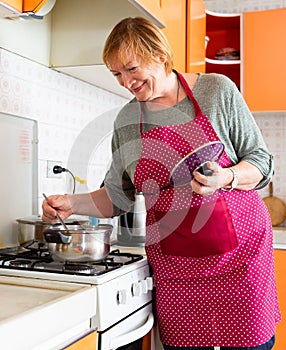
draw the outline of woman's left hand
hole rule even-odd
[[[193,172],[194,177],[191,183],[192,191],[203,196],[208,196],[213,194],[216,190],[221,188],[227,183],[231,183],[233,175],[231,171],[227,168],[223,168],[215,162],[207,162],[206,165],[207,168],[212,171],[212,174],[207,176],[203,174],[196,170]]]
[[[207,196],[212,194],[218,189],[226,187],[230,188],[230,186],[234,178],[234,175],[230,168],[223,168],[215,162],[207,162],[206,167],[212,171],[212,175],[206,176],[197,171],[193,172],[194,178],[190,183],[192,191],[203,196]],[[251,190],[255,188],[260,182],[263,178],[263,176],[259,169],[255,166],[247,161],[242,160],[237,164],[230,166],[237,171],[236,172],[238,180],[238,184],[236,189],[241,190]]]

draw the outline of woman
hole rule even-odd
[[[165,349],[211,349],[219,346],[223,349],[271,349],[274,343],[275,327],[280,318],[274,274],[271,221],[266,208],[256,190],[268,185],[273,173],[273,161],[251,114],[236,86],[225,76],[214,74],[180,74],[173,69],[173,54],[165,37],[155,25],[143,18],[127,18],[117,24],[108,37],[103,52],[104,62],[120,84],[136,97],[121,110],[115,121],[113,139],[113,160],[104,182],[104,187],[89,194],[49,196],[49,204],[43,201],[43,220],[56,223],[56,208],[63,219],[74,213],[103,217],[116,216],[130,209],[136,191],[144,193],[147,210],[146,252],[156,280],[156,305],[161,339]],[[222,154],[214,154],[205,165],[211,172],[211,177],[195,169],[187,184],[170,186],[169,181],[175,166],[184,156],[209,142],[216,145],[223,144],[225,148]]]

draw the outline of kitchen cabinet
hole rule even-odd
[[[285,334],[286,322],[286,250],[274,249],[275,265],[275,271],[277,284],[278,292],[279,303],[282,315],[282,321],[277,325],[276,338],[275,350],[286,350],[286,338]]]
[[[31,13],[35,14],[40,10],[45,7],[48,12],[53,7],[56,0],[4,0],[6,1],[1,1],[0,6],[6,7],[12,11],[7,11],[6,13],[2,13],[0,12],[1,17],[7,17],[9,18],[10,16],[14,18],[22,14],[23,13]],[[15,12],[12,10],[16,10]]]
[[[161,0],[161,9],[166,27],[162,29],[168,40],[174,52],[174,65],[177,70],[181,72],[205,72],[205,64],[204,60],[205,54],[204,41],[206,29],[205,28],[205,6],[203,0],[188,0],[187,2],[183,0]]]
[[[161,11],[163,15],[166,27],[162,29],[163,32],[167,38],[174,52],[174,65],[177,70],[181,72],[186,72],[186,20],[187,22],[186,13],[186,1],[182,0],[161,0]]]
[[[164,25],[154,14],[154,12],[148,12],[154,10],[155,6],[149,8],[143,6],[141,1],[115,0],[86,0],[82,1],[72,0],[61,0],[56,2],[52,12],[51,44],[50,61],[50,67],[54,69],[128,98],[133,97],[127,90],[120,86],[116,80],[103,63],[102,56],[103,46],[108,35],[116,23],[126,17],[134,17],[138,16],[148,18],[152,20],[161,27]]]
[[[206,24],[206,14],[205,5],[202,0],[188,0],[187,13],[187,44],[186,48],[187,52],[186,59],[186,72],[191,72],[195,73],[198,72],[205,73],[205,46]]]
[[[11,8],[16,10],[17,11],[22,12],[22,2],[24,1],[20,0],[3,0],[5,1],[0,1],[5,5],[6,5]]]
[[[130,93],[120,86],[102,62],[102,50],[106,37],[115,24],[124,17],[144,16],[152,20],[161,27],[168,40],[175,54],[174,65],[177,70],[182,72],[191,71],[197,71],[204,72],[204,45],[205,29],[204,24],[205,8],[202,0],[163,0],[158,1],[144,0],[117,0],[116,4],[111,0],[103,1],[87,0],[83,3],[69,0],[61,0],[55,4],[52,15],[51,59],[50,66],[57,70],[106,89],[128,98],[132,97]],[[109,8],[113,8],[112,13]],[[94,18],[96,13],[96,21]]]
[[[181,72],[205,72],[205,63],[204,59],[205,55],[205,51],[204,42],[206,29],[205,28],[205,6],[203,0],[188,0],[187,2],[182,0],[161,0],[161,8],[166,26],[167,27],[162,29],[168,40],[174,52],[174,65],[177,70]]]
[[[49,2],[54,3],[54,0],[23,0],[23,12],[27,12],[31,11],[32,12],[37,13],[38,10],[44,6]]]
[[[243,70],[244,90],[244,96],[251,110],[253,111],[286,110],[285,88],[286,74],[286,48],[284,36],[285,34],[286,8],[281,9],[253,12],[248,12],[244,14],[244,66]]]
[[[97,333],[98,332],[94,331],[93,332],[85,336],[69,346],[64,349],[66,350],[92,350],[96,349],[97,337]]]
[[[127,0],[131,3],[144,13],[148,14],[159,27],[163,27],[165,26],[164,21],[164,17],[162,9],[162,1],[164,0]]]
[[[286,69],[285,65],[286,57],[286,47],[281,39],[285,30],[286,8],[273,10],[250,12],[246,12],[242,14],[222,14],[206,11],[206,34],[209,38],[206,51],[206,72],[212,72],[221,73],[226,75],[233,80],[241,91],[251,111],[286,110],[286,104],[284,83],[286,79]],[[228,47],[236,49],[240,52],[240,56],[235,59],[235,57],[226,57],[225,59],[216,57],[217,50]]]
[[[232,80],[233,80],[239,89],[241,88],[241,61],[240,57],[241,49],[241,14],[220,14],[208,11],[206,11],[206,34],[208,38],[206,50],[206,73],[218,73],[226,75]],[[224,54],[219,55],[220,50],[224,49]],[[230,49],[235,49],[232,51],[228,50]]]
[[[145,14],[127,0],[107,0],[103,1],[99,0],[86,0],[82,1],[72,0],[61,0],[56,2],[52,12],[51,54],[50,65],[54,68],[72,66],[103,65],[102,52],[105,41],[109,33],[117,22],[126,17],[142,16]],[[149,17],[146,12],[145,17]]]

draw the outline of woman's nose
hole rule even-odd
[[[130,89],[133,84],[134,84],[135,80],[135,79],[130,76],[131,75],[125,74],[122,78],[122,84],[125,88]]]

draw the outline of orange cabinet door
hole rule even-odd
[[[30,11],[35,13],[36,12],[45,5],[48,1],[49,0],[23,0],[23,12],[30,12]]]
[[[1,1],[5,4],[20,12],[22,12],[22,0],[3,0],[5,1]]]
[[[286,110],[286,95],[285,91],[286,71],[286,53],[285,36],[286,8],[282,9],[253,12],[245,12],[244,18],[244,96],[249,107],[253,111]]]
[[[77,341],[71,345],[65,348],[65,350],[95,350],[97,345],[97,333],[98,332],[94,331],[81,339]]]
[[[186,48],[187,52],[187,64],[186,66],[187,72],[191,72],[195,73],[198,72],[205,73],[205,47],[206,25],[206,11],[204,2],[201,0],[188,0],[187,15],[187,44]]]
[[[286,326],[286,250],[274,250],[275,262],[275,271],[277,284],[278,292],[279,303],[282,315],[282,320],[277,326],[276,337],[275,350],[286,350],[286,336],[285,332]]]
[[[174,52],[174,63],[175,69],[181,72],[186,72],[186,0],[161,0],[161,9],[164,21],[167,27],[162,29],[168,40]]]
[[[159,27],[163,27],[165,23],[163,15],[161,9],[161,1],[163,0],[129,0],[130,3],[137,7],[144,12],[151,16],[155,22]]]

